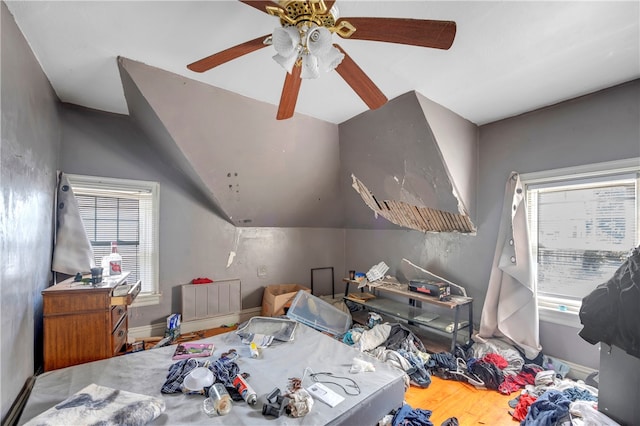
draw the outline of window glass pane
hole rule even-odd
[[[131,272],[129,281],[142,280],[141,293],[158,293],[157,263],[158,257],[158,184],[154,182],[128,180],[76,175],[68,175],[77,200],[84,225],[93,248],[96,264],[100,265],[103,257],[111,254],[111,241],[117,241],[119,253],[122,257],[123,270]]]
[[[566,186],[566,180],[562,187],[554,188],[548,184],[544,189],[529,190],[530,220],[537,263],[538,291],[541,295],[558,296],[576,300],[580,300],[594,289],[597,285],[607,281],[621,264],[637,241],[636,189],[634,180],[609,184],[601,182],[587,185]]]

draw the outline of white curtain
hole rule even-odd
[[[506,184],[502,216],[490,279],[482,313],[478,336],[481,340],[485,338],[506,338],[523,350],[527,358],[533,359],[540,353],[538,311],[536,293],[536,282],[529,238],[524,190],[517,172],[511,172]]]
[[[91,268],[95,266],[93,251],[82,222],[77,203],[72,189],[65,174],[59,172],[57,194],[57,201],[55,213],[56,217],[56,235],[53,253],[52,270],[73,276],[77,273],[89,273]]]

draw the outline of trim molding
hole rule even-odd
[[[580,380],[584,381],[590,374],[598,370],[593,369],[582,365],[573,363],[568,361],[553,357],[561,362],[566,364],[570,367],[570,371],[568,372],[567,377],[574,380]]]
[[[253,317],[261,314],[261,307],[256,307],[233,313],[189,321],[180,323],[180,333],[189,333],[211,328],[217,328],[226,325],[241,323]],[[128,333],[128,338],[132,339],[157,336],[164,336],[166,324],[160,323],[146,326],[134,327],[129,328]]]
[[[543,307],[539,307],[538,310],[539,316],[539,320],[542,321],[566,326],[571,327],[577,329],[581,329],[582,325],[578,314],[571,312],[565,312],[549,308]]]

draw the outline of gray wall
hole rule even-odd
[[[168,137],[153,141],[172,153],[172,157],[188,175],[197,174],[196,180],[205,184],[205,191],[211,194],[229,222],[241,227],[342,227],[343,220],[339,182],[339,142],[337,125],[300,114],[286,120],[275,120],[277,107],[134,61],[119,58],[120,72],[131,117],[150,135],[165,133]]]
[[[391,274],[398,270],[403,257],[437,274],[466,287],[468,294],[474,298],[475,321],[479,323],[494,254],[506,180],[512,170],[522,173],[628,158],[640,157],[640,131],[639,124],[640,80],[527,114],[480,127],[476,220],[478,228],[477,236],[424,234],[414,231],[389,230],[385,231],[346,230],[346,268],[365,270],[382,260],[389,264]],[[544,353],[593,368],[598,368],[598,348],[588,344],[577,336],[578,329],[542,322],[540,326],[541,341]]]
[[[61,168],[64,172],[99,176],[156,181],[160,183],[160,258],[159,263],[160,289],[163,295],[160,306],[134,308],[131,313],[130,326],[142,326],[164,321],[169,314],[180,311],[180,286],[197,277],[208,277],[214,280],[238,278],[242,281],[242,309],[260,306],[264,285],[295,282],[310,287],[310,268],[334,266],[337,281],[345,275],[344,258],[344,230],[317,228],[236,228],[219,217],[188,179],[164,159],[130,117],[90,110],[66,104],[61,111],[63,134]],[[318,275],[316,294],[330,294],[330,280]],[[226,267],[230,251],[237,252],[231,267]],[[257,269],[263,265],[266,269],[266,276],[258,277]]]
[[[511,169],[523,173],[623,159],[640,157],[640,79],[632,82],[511,119],[483,126],[480,130],[480,146],[478,208],[481,224],[485,229],[480,237],[486,247],[495,247],[499,218],[497,209],[504,192],[504,182]],[[597,369],[599,360],[598,347],[588,344],[577,335],[578,329],[541,322],[540,327],[541,343],[546,353]],[[490,261],[482,259],[475,269],[478,276],[488,278]],[[493,250],[485,250],[484,257],[492,258]]]
[[[160,277],[163,296],[160,306],[133,309],[131,326],[141,326],[163,321],[168,314],[179,311],[179,285],[201,275],[215,279],[240,278],[243,284],[243,309],[260,305],[263,285],[288,281],[309,285],[310,268],[334,266],[338,277],[344,276],[346,269],[364,270],[383,259],[391,268],[390,274],[398,271],[403,257],[465,286],[474,300],[477,321],[481,312],[495,246],[505,180],[511,170],[525,172],[640,156],[639,113],[640,85],[638,81],[515,118],[480,127],[476,217],[478,236],[454,234],[437,235],[397,229],[371,230],[312,228],[235,228],[217,216],[198,189],[159,156],[131,118],[61,105],[3,2],[0,7],[1,19],[2,138],[0,148],[1,209],[0,218],[0,302],[2,324],[0,362],[0,400],[3,418],[26,379],[32,374],[41,352],[42,309],[40,291],[49,284],[56,168],[67,172],[159,181],[161,185],[160,233],[161,237]],[[597,348],[584,343],[577,336],[577,330],[543,323],[540,330],[545,353],[597,369]],[[225,267],[231,249],[238,254],[230,268]],[[266,267],[267,275],[263,279],[257,276],[258,267]],[[328,290],[324,281],[321,292]]]
[[[41,290],[47,287],[51,279],[50,270],[52,250],[54,196],[56,184],[56,174],[60,137],[56,96],[5,4],[1,2],[1,97],[0,188],[0,257],[2,264],[0,271],[1,343],[0,360],[0,402],[3,419],[26,380],[34,371],[34,365],[41,365],[42,331],[42,319]]]

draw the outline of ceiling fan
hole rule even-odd
[[[387,98],[366,74],[340,46],[331,42],[333,32],[343,39],[353,39],[396,43],[447,50],[451,47],[456,33],[456,22],[450,21],[371,17],[339,18],[335,0],[281,0],[277,2],[260,0],[238,0],[243,3],[280,19],[281,27],[276,28],[274,32],[232,47],[189,64],[187,68],[196,72],[203,72],[272,44],[278,53],[272,58],[287,70],[277,115],[279,121],[293,116],[302,78],[317,78],[321,72],[335,70],[364,102],[371,109],[376,109],[387,103]]]

